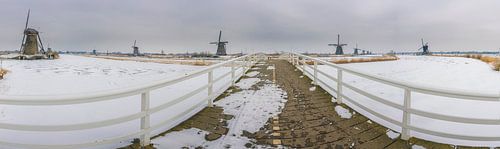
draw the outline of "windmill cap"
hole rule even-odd
[[[31,28],[27,28],[24,32],[26,34],[37,34],[40,33],[36,30]]]

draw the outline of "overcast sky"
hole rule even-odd
[[[347,43],[346,52],[350,53],[357,42],[360,48],[380,52],[408,50],[415,51],[420,47],[420,37],[429,42],[431,51],[478,50],[498,51],[500,47],[500,0],[494,0],[294,0],[135,0],[0,0],[0,50],[14,50],[19,49],[27,11],[31,7],[30,27],[40,30],[44,43],[57,50],[81,50],[116,51],[129,52],[134,40],[138,40],[138,45],[143,51],[156,52],[163,50],[167,52],[208,51],[215,53],[217,47],[207,43],[217,40],[219,30],[223,30],[222,39],[228,41],[228,53],[259,51],[283,51],[288,50],[334,52],[334,48],[326,45],[336,42],[336,35],[341,33],[341,42]]]

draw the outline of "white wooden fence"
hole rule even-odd
[[[101,92],[88,95],[79,94],[59,96],[10,96],[0,95],[0,105],[37,106],[48,106],[67,105],[105,101],[141,94],[141,111],[137,113],[116,118],[93,122],[65,125],[28,125],[22,124],[0,123],[0,129],[19,131],[48,132],[69,131],[81,130],[97,128],[119,124],[140,119],[140,129],[133,133],[103,140],[97,140],[76,144],[63,144],[65,145],[43,144],[14,143],[0,140],[0,147],[5,146],[17,148],[84,148],[127,141],[133,138],[140,138],[142,146],[150,144],[151,131],[166,127],[165,125],[182,117],[186,117],[187,113],[197,113],[196,109],[201,104],[195,104],[190,107],[186,107],[185,111],[178,115],[152,126],[150,124],[150,115],[162,110],[166,110],[170,107],[185,100],[206,89],[208,93],[204,100],[208,102],[207,106],[212,106],[213,100],[220,94],[235,83],[240,77],[254,65],[261,55],[252,54],[236,58],[210,66],[201,70],[171,79],[159,81],[141,86],[132,86],[134,87],[108,92]],[[156,89],[176,84],[208,73],[207,84],[188,93],[180,97],[155,107],[150,107],[150,92]],[[221,67],[231,67],[231,71],[221,75],[222,76],[213,79],[213,74],[214,70],[223,68]],[[231,75],[231,81],[222,86],[221,88],[214,90],[213,84]],[[238,69],[242,69],[238,75],[236,73]],[[166,126],[170,128],[176,125]]]
[[[443,131],[430,130],[419,126],[415,126],[410,123],[412,115],[416,115],[437,120],[467,124],[496,125],[500,125],[500,119],[494,119],[472,118],[452,116],[439,113],[431,112],[412,108],[411,103],[412,93],[417,93],[436,96],[453,98],[461,100],[488,101],[500,101],[500,94],[489,94],[456,90],[451,90],[418,85],[360,72],[316,58],[296,53],[289,53],[289,61],[293,64],[306,75],[312,79],[313,83],[320,86],[332,95],[336,94],[336,102],[341,103],[346,99],[350,105],[355,106],[367,112],[376,117],[401,128],[401,138],[407,140],[411,137],[411,132],[417,132],[429,135],[453,139],[472,141],[500,141],[500,136],[478,136],[455,134]],[[366,79],[404,90],[404,101],[403,105],[394,102],[377,96],[362,90],[344,82],[342,78],[344,72]],[[365,106],[356,99],[353,99],[342,93],[344,87],[349,89],[372,100],[390,107],[395,108],[401,111],[403,115],[402,119],[394,119],[382,114],[382,112],[373,110]],[[329,74],[317,68],[318,63],[338,70],[336,76]],[[336,82],[336,85],[326,83],[318,78],[318,73]],[[312,62],[312,66],[306,63],[307,61]]]

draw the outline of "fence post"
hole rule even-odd
[[[410,137],[410,131],[409,127],[411,120],[411,114],[409,110],[410,110],[411,106],[411,92],[409,88],[405,88],[404,97],[404,105],[403,118],[403,122],[401,139],[406,140],[408,140]]]
[[[213,106],[213,102],[211,98],[212,98],[213,92],[213,70],[211,70],[210,72],[209,70],[208,77],[208,98],[209,96],[208,101],[208,106],[211,107]]]
[[[298,59],[295,59],[295,66],[298,67],[299,63],[299,56],[298,55],[294,56]]]
[[[318,79],[317,74],[317,61],[315,60],[313,60],[314,64],[314,85],[318,85],[317,80]]]
[[[254,61],[254,57],[252,56],[250,56],[249,59],[249,68],[251,68],[251,66]]]
[[[246,70],[250,70],[250,63],[249,65],[250,58],[249,57],[245,57],[245,66]],[[246,72],[246,71],[245,70],[245,72]]]
[[[246,68],[246,58],[243,58],[241,63],[242,71],[243,75],[244,75]]]
[[[231,64],[230,62],[231,68],[231,86],[233,86],[234,88],[235,84],[235,65],[234,67],[235,63],[236,62],[232,62]]]
[[[256,60],[254,56],[251,56],[250,67],[256,62]]]
[[[337,103],[341,104],[342,102],[342,70],[338,68],[337,69]]]
[[[273,64],[273,83],[276,83],[276,66],[277,65]]]
[[[302,59],[302,65],[303,75],[306,75],[306,60],[304,56]]]
[[[141,135],[140,141],[140,145],[143,147],[150,145],[150,117],[149,113],[150,103],[150,95],[149,91],[148,91],[141,94],[141,112],[146,112],[146,115],[143,117],[141,117],[141,123],[140,128],[141,126],[141,131],[145,130],[145,134]]]

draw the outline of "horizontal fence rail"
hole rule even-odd
[[[420,94],[451,98],[459,100],[488,101],[493,101],[500,102],[500,94],[494,94],[439,88],[396,80],[362,72],[361,71],[334,64],[321,59],[312,57],[297,53],[286,53],[288,56],[288,61],[307,76],[312,79],[314,84],[322,87],[329,93],[336,97],[336,102],[341,103],[345,100],[352,109],[354,106],[382,120],[400,128],[400,130],[394,130],[401,133],[401,139],[407,140],[411,137],[418,137],[412,136],[412,132],[416,132],[428,135],[446,138],[470,141],[500,141],[500,136],[479,136],[455,134],[444,131],[431,130],[417,126],[411,124],[411,117],[415,115],[436,120],[466,124],[495,125],[500,125],[500,119],[471,118],[452,116],[439,113],[420,110],[412,108],[412,93],[420,93]],[[400,89],[404,92],[403,97],[403,104],[399,104],[384,98],[369,93],[350,84],[345,83],[342,78],[345,72],[358,77],[380,83]],[[367,107],[358,100],[345,95],[342,88],[346,88],[371,100],[393,108],[399,110],[402,115],[402,119],[393,119],[379,111]],[[338,74],[330,74],[319,69],[317,65],[323,65],[335,69]],[[327,79],[337,82],[337,85],[327,84],[325,80],[319,79],[318,74],[322,75]],[[429,138],[420,138],[424,140]]]
[[[116,118],[108,119],[95,122],[61,125],[32,125],[22,124],[0,123],[0,129],[19,131],[52,132],[71,131],[98,128],[119,124],[135,120],[140,120],[140,130],[123,136],[119,136],[102,140],[97,140],[75,144],[58,144],[54,145],[48,144],[29,144],[8,142],[0,140],[0,146],[8,146],[18,148],[83,148],[128,141],[133,138],[139,138],[142,146],[150,145],[151,131],[166,127],[165,125],[170,124],[168,127],[171,128],[181,122],[183,117],[191,113],[197,113],[202,105],[213,106],[213,100],[231,86],[234,86],[236,81],[248,71],[258,60],[263,58],[263,54],[252,54],[243,56],[219,63],[200,70],[170,79],[155,82],[122,89],[104,91],[85,94],[57,95],[31,96],[16,96],[0,95],[0,105],[35,106],[45,106],[72,105],[76,104],[98,102],[117,99],[119,98],[140,95],[140,112]],[[157,89],[173,85],[203,75],[207,75],[208,82],[204,85],[168,102],[152,107],[150,104],[150,92]],[[157,124],[151,126],[150,121],[150,115],[169,108],[205,90],[207,90],[207,95],[196,104],[192,105],[179,114],[169,119],[163,120]],[[230,67],[230,71],[214,78],[213,71],[225,67]],[[230,77],[230,82],[225,83],[219,88],[214,88],[214,84],[221,81],[224,77]],[[172,125],[173,121],[181,121]]]

